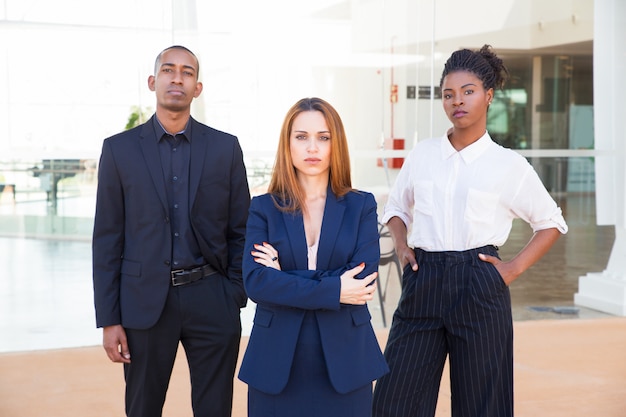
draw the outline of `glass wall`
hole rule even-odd
[[[51,237],[89,240],[92,227],[98,159],[103,138],[123,130],[133,116],[151,116],[155,100],[146,86],[156,55],[169,44],[186,44],[199,55],[204,92],[191,109],[194,118],[238,136],[243,148],[253,193],[263,192],[271,170],[279,130],[285,111],[301,96],[320,96],[331,102],[342,114],[349,137],[355,186],[375,193],[381,206],[406,154],[418,140],[444,133],[450,125],[441,108],[438,87],[444,61],[455,49],[491,44],[508,65],[512,78],[504,91],[498,93],[489,114],[488,128],[494,139],[529,158],[552,193],[559,198],[575,198],[580,207],[591,207],[581,216],[592,221],[594,201],[593,122],[593,1],[577,0],[540,1],[536,0],[479,0],[470,8],[460,8],[454,0],[323,0],[312,2],[287,0],[211,2],[188,0],[114,0],[101,4],[71,0],[48,2],[0,0],[0,81],[4,93],[0,97],[0,230],[3,236]]]

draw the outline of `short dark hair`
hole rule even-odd
[[[502,89],[509,76],[508,70],[505,66],[501,58],[497,56],[490,45],[485,45],[479,50],[461,49],[453,53],[445,63],[440,82],[440,87],[442,86],[444,78],[450,73],[460,71],[467,71],[477,76],[483,83],[485,90],[491,89]]]
[[[180,45],[175,45],[168,47],[161,51],[158,55],[155,61],[154,70],[154,72],[155,76],[158,70],[159,63],[161,59],[163,54],[168,51],[173,49],[177,49],[182,50],[187,52],[195,58],[197,66],[196,70],[197,74],[196,75],[198,79],[199,75],[199,61],[197,57],[191,50],[184,46]]]

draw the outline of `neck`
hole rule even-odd
[[[486,129],[483,127],[479,129],[473,128],[455,128],[450,129],[448,133],[448,138],[452,146],[458,151],[459,151],[479,140],[486,132]]]
[[[157,108],[156,115],[159,121],[165,130],[169,133],[174,134],[179,132],[185,129],[190,117],[190,110],[178,112],[174,112],[166,110],[161,108]]]
[[[329,180],[327,173],[326,175],[309,176],[299,175],[298,179],[304,191],[307,200],[312,201],[321,198],[325,199],[327,191]]]

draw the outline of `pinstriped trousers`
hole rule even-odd
[[[498,257],[497,249],[492,245],[460,252],[429,252],[415,249],[418,271],[414,271],[408,266],[404,269],[402,294],[395,312],[384,355],[392,371],[376,382],[373,401],[373,417],[434,417],[444,363],[449,354],[452,417],[511,417],[513,413],[513,330],[510,295],[509,290],[494,266],[478,259],[479,252]]]

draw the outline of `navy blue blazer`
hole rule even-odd
[[[128,328],[143,329],[151,327],[161,315],[170,285],[172,238],[169,210],[164,179],[153,120],[104,140],[99,166],[97,198],[93,237],[93,278],[97,327],[120,324]],[[191,119],[191,145],[189,194],[190,220],[202,254],[208,263],[215,268],[226,282],[225,287],[233,315],[239,316],[238,307],[244,306],[247,300],[242,281],[241,262],[250,197],[241,148],[236,137],[209,127]]]
[[[364,261],[365,267],[359,278],[378,270],[380,252],[375,198],[370,193],[354,191],[338,199],[329,188],[324,212],[317,257],[317,271],[308,270],[307,246],[302,215],[278,211],[269,193],[255,198],[251,202],[247,226],[243,263],[244,285],[250,299],[257,303],[253,327],[238,377],[256,389],[269,394],[278,394],[284,389],[288,381],[295,349],[303,318],[307,310],[313,310],[317,318],[324,355],[332,385],[337,392],[346,393],[373,381],[389,371],[371,324],[371,318],[367,305],[345,305],[339,303],[341,274]],[[282,271],[267,267],[255,262],[251,253],[254,244],[268,242],[277,249]]]

